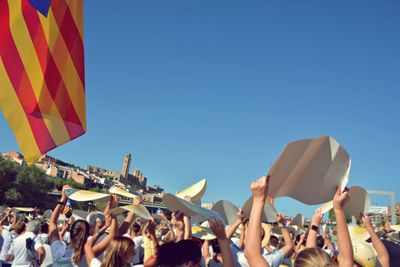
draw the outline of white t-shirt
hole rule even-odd
[[[42,233],[38,235],[41,240],[43,244],[49,244],[48,235],[47,233]]]
[[[13,231],[11,233],[8,229],[7,231],[4,227],[2,235],[4,239],[3,245],[1,249],[0,256],[0,261],[5,261],[5,257],[8,253],[9,249],[10,249],[11,245],[16,237]],[[9,262],[10,264],[13,262]]]
[[[42,247],[43,249],[43,245],[39,237],[34,234],[35,233],[29,232],[25,232],[25,233],[21,235],[14,239],[14,241],[11,245],[10,249],[8,253],[14,256],[14,260],[13,261],[12,266],[24,266],[29,267],[31,264],[31,262],[35,256],[37,256],[36,250]],[[35,251],[33,253],[32,251],[27,249],[26,246],[26,240],[30,237],[33,241],[33,247]]]
[[[279,250],[269,254],[265,253],[266,250],[262,250],[262,255],[264,258],[268,263],[270,267],[278,267],[282,263],[284,259],[284,255],[283,251]],[[249,267],[249,265],[243,251],[236,249],[231,245],[230,247],[233,255],[233,259],[236,260],[235,266],[239,266],[244,267]]]

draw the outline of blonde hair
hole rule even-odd
[[[296,258],[294,262],[294,267],[332,267],[337,266],[337,265],[329,256],[326,252],[319,248],[307,248],[301,251],[300,251]]]
[[[102,264],[101,263],[101,267],[106,267],[123,266],[127,263],[126,260],[126,256],[129,251],[134,252],[134,243],[130,238],[126,237],[115,237],[109,244],[105,253],[105,257]]]

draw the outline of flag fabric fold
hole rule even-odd
[[[84,64],[83,25],[83,0],[0,0],[0,107],[14,134],[28,164],[35,162],[39,157],[52,149],[80,136],[86,132],[85,81]]]

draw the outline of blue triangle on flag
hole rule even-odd
[[[33,7],[44,16],[47,17],[49,9],[51,2],[51,0],[28,0]],[[58,1],[60,0],[56,0]]]

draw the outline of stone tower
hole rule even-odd
[[[122,168],[122,172],[121,173],[124,178],[127,178],[128,176],[131,162],[131,158],[132,158],[131,154],[126,154],[128,155],[125,155]]]

